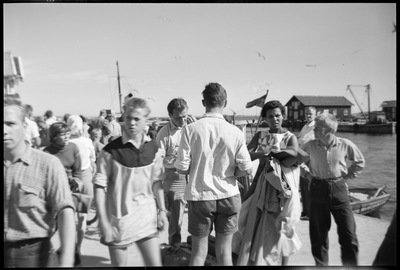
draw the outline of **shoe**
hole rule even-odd
[[[305,215],[303,216],[302,217],[301,215],[300,220],[309,220],[309,216]]]
[[[80,254],[79,253],[75,253],[75,257],[74,266],[77,266],[81,264]]]

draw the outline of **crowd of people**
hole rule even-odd
[[[108,247],[112,266],[128,266],[128,247],[136,243],[146,266],[162,266],[161,249],[157,238],[160,231],[167,230],[169,246],[179,248],[182,241],[182,226],[185,208],[188,208],[188,231],[193,241],[189,266],[204,266],[208,252],[210,233],[215,230],[215,254],[218,265],[233,265],[232,253],[237,255],[236,265],[287,265],[290,256],[301,248],[302,244],[296,232],[296,225],[300,219],[309,220],[311,252],[317,266],[329,266],[329,232],[332,214],[337,225],[343,266],[357,266],[359,249],[355,221],[350,205],[346,180],[356,178],[365,165],[364,157],[356,145],[349,140],[335,136],[338,124],[335,116],[326,113],[317,115],[314,107],[305,108],[307,123],[297,136],[282,127],[286,108],[276,99],[264,104],[260,116],[269,126],[269,130],[256,132],[248,145],[240,129],[226,121],[222,113],[227,104],[227,91],[218,83],[208,83],[202,92],[205,113],[199,120],[190,115],[188,103],[182,98],[174,98],[168,103],[167,110],[170,121],[161,128],[156,121],[147,126],[151,109],[145,99],[132,97],[124,103],[123,123],[118,123],[114,114],[101,110],[98,118],[88,124],[85,116],[65,114],[62,119],[57,119],[49,109],[42,118],[32,119],[33,107],[14,97],[4,97],[4,267],[72,267],[81,265],[82,245],[86,229],[86,219],[92,200],[96,204],[101,235],[100,243]],[[60,236],[60,247],[55,251],[50,238],[57,232]],[[244,176],[252,184],[244,190],[239,181]],[[379,261],[382,265],[384,252],[380,251]],[[253,172],[253,161],[259,162]]]

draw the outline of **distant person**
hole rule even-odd
[[[41,140],[37,123],[31,119],[32,117],[33,109],[31,105],[25,103],[24,108],[25,106],[26,117],[25,121],[26,125],[25,127],[26,135],[26,140],[30,146],[34,147],[35,148],[39,148],[41,144]]]
[[[109,113],[107,116],[108,123],[107,121],[105,125],[106,126],[108,130],[106,136],[104,133],[103,136],[102,142],[103,144],[107,144],[111,141],[123,135],[122,134],[121,126],[116,120],[114,113]]]
[[[361,152],[356,145],[347,139],[334,136],[338,126],[337,120],[333,114],[320,114],[315,119],[314,135],[316,139],[307,142],[301,147],[308,155],[305,160],[305,164],[309,168],[303,174],[310,182],[310,198],[311,198],[309,215],[311,247],[316,266],[329,266],[329,260],[328,256],[329,246],[328,234],[331,226],[331,216],[332,214],[337,225],[338,239],[341,249],[341,258],[344,266],[357,266],[358,262],[358,239],[356,233],[356,225],[348,194],[348,188],[346,180],[356,178],[365,165],[365,160]]]
[[[155,141],[151,140],[145,133],[146,121],[150,113],[150,108],[145,100],[138,98],[131,98],[124,104],[124,131],[122,135],[105,146],[101,152],[97,162],[97,172],[93,181],[95,188],[95,198],[101,234],[100,242],[108,247],[112,265],[116,267],[127,266],[128,256],[128,248],[131,244],[136,243],[143,258],[145,266],[162,266],[161,253],[158,238],[158,231],[163,229],[167,221],[162,182],[163,175],[162,154]]]
[[[237,265],[265,265],[286,266],[289,261],[289,256],[298,251],[302,244],[297,235],[295,227],[300,218],[301,206],[299,192],[299,184],[300,170],[297,165],[298,142],[294,134],[282,128],[283,121],[285,114],[285,107],[277,100],[273,100],[264,104],[261,111],[261,118],[269,125],[269,130],[257,132],[248,145],[252,160],[260,159],[259,166],[250,188],[245,197],[239,216],[239,231],[234,235],[233,242],[234,253],[238,254]]]
[[[86,117],[82,116],[84,115],[78,115],[81,117],[83,124],[83,137],[88,138],[90,138],[90,136],[89,132],[90,126],[88,125]]]
[[[148,134],[152,140],[156,139],[158,131],[159,131],[159,122],[157,121],[153,121],[151,126],[149,127]]]
[[[231,247],[233,234],[237,229],[237,217],[241,204],[241,199],[236,176],[251,174],[252,165],[243,134],[238,128],[226,122],[222,114],[227,102],[227,92],[219,83],[209,83],[202,92],[203,98],[202,102],[206,112],[202,119],[184,127],[182,133],[176,161],[174,165],[179,173],[189,175],[189,181],[186,187],[184,199],[188,202],[188,215],[189,221],[188,230],[192,237],[192,254],[189,266],[204,266],[208,251],[208,238],[214,225],[216,233],[216,244],[215,248],[218,265],[232,265],[232,256]]]
[[[107,114],[105,110],[101,110],[98,118],[94,121],[93,126],[93,128],[98,128],[102,129],[103,127],[106,123],[106,118]]]
[[[92,141],[88,138],[83,137],[83,122],[81,117],[77,115],[72,115],[68,118],[67,123],[70,129],[70,138],[69,142],[77,145],[78,147],[81,159],[81,168],[82,174],[81,178],[82,182],[82,187],[80,191],[83,194],[93,198],[94,196],[94,190],[92,182],[95,163],[95,154],[94,147]],[[76,248],[75,261],[76,265],[79,265],[81,261],[81,254],[82,244],[86,230],[87,213],[83,212],[78,212],[77,215],[78,220],[77,229],[77,243]]]
[[[181,230],[184,212],[186,203],[184,199],[184,193],[186,185],[186,176],[177,173],[174,163],[176,160],[180,142],[183,127],[187,125],[188,107],[186,101],[181,98],[175,98],[170,101],[167,108],[170,120],[158,133],[155,139],[159,147],[165,152],[165,156],[163,162],[165,169],[165,179],[163,179],[163,185],[165,193],[166,207],[170,214],[168,218],[169,223],[168,232],[168,237],[169,245],[178,246],[180,245],[182,239]],[[152,125],[153,130],[157,131],[157,125]]]
[[[4,202],[4,268],[24,268],[33,267],[37,268],[52,267],[72,267],[74,260],[75,236],[74,207],[66,173],[58,158],[28,146],[25,142],[25,112],[19,99],[4,98]],[[52,248],[51,238],[57,229],[59,232],[61,245],[59,259]]]
[[[52,111],[51,110],[47,110],[45,113],[45,118],[46,124],[50,127],[53,123],[57,122],[57,118],[54,116]]]
[[[314,120],[316,116],[316,108],[311,106],[305,108],[306,123],[303,127],[298,136],[299,147],[311,140],[315,139],[314,132],[315,121]],[[305,220],[309,220],[310,204],[310,193],[309,189],[310,181],[304,177],[300,177],[300,187],[302,206],[302,211],[300,219]],[[299,166],[302,167],[302,165]]]
[[[49,128],[45,121],[45,119],[43,116],[39,116],[36,118],[36,122],[38,126],[39,130],[39,135],[41,139],[41,143],[39,147],[41,149],[42,149],[50,144],[49,137]]]
[[[382,242],[379,248],[375,258],[372,265],[375,266],[397,266],[397,207],[396,210]]]
[[[63,120],[66,124],[69,117],[71,114],[70,113],[66,113],[65,115],[64,113]]]
[[[104,147],[105,146],[104,144],[100,142],[100,140],[102,136],[102,131],[98,128],[96,128],[91,131],[90,138],[92,140],[95,151],[95,153],[96,161],[101,151]]]

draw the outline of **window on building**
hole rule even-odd
[[[337,109],[332,109],[332,113],[335,117],[337,114]]]
[[[294,111],[294,115],[293,119],[296,120],[299,118],[298,115],[298,111]]]
[[[295,101],[294,103],[293,101],[293,106],[295,110],[297,110],[300,104],[300,102],[299,101]]]
[[[329,113],[329,109],[325,109],[324,108],[323,113],[327,113],[325,114]]]
[[[293,116],[292,115],[293,110],[292,112],[291,108],[288,112],[289,117]]]
[[[343,115],[346,116],[348,115],[348,109],[344,109],[343,111]]]

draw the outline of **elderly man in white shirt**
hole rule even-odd
[[[216,232],[216,239],[215,248],[218,265],[232,265],[232,238],[237,229],[237,219],[241,204],[241,199],[238,184],[236,177],[251,174],[252,170],[252,163],[242,131],[235,126],[230,124],[224,119],[222,112],[227,103],[227,95],[225,90],[219,83],[209,83],[203,92],[203,105],[207,109],[203,118],[183,128],[182,134],[175,166],[180,173],[189,175],[189,180],[185,190],[185,198],[188,202],[188,213],[189,221],[188,230],[192,237],[192,254],[189,266],[204,266],[208,250],[208,237],[214,226]]]
[[[298,136],[298,142],[300,147],[309,141],[315,139],[314,130],[315,122],[314,120],[316,116],[316,107],[310,106],[305,108],[305,114],[307,122],[303,127]],[[300,189],[302,205],[302,211],[300,219],[305,220],[309,220],[310,202],[310,196],[309,185],[310,181],[304,177],[300,177]],[[303,168],[304,165],[300,165],[300,168]]]

